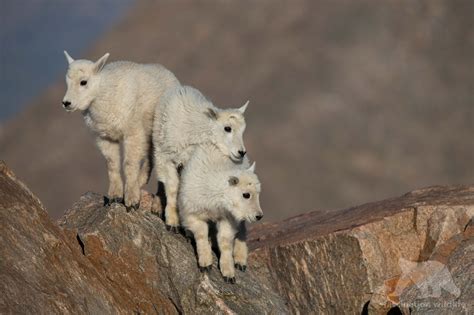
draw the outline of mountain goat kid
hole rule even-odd
[[[219,267],[226,282],[235,283],[235,267],[243,271],[246,269],[248,252],[245,240],[246,236],[245,221],[251,222],[262,219],[263,214],[259,201],[260,183],[254,172],[255,168],[255,162],[250,168],[246,158],[241,165],[235,164],[226,157],[214,147],[203,146],[196,149],[182,173],[178,201],[181,220],[184,228],[192,232],[196,243],[200,271],[209,271],[212,264],[212,251],[208,236],[208,221],[216,222],[217,232],[217,240],[220,253]]]
[[[186,166],[187,161],[197,146],[209,143],[219,149],[222,154],[232,161],[241,162],[246,153],[243,141],[243,134],[246,126],[243,114],[248,106],[248,102],[238,109],[220,109],[216,107],[201,94],[198,90],[188,86],[179,86],[170,91],[159,106],[159,110],[155,114],[155,118],[153,130],[153,141],[155,153],[156,172],[158,181],[163,183],[166,197],[165,219],[167,227],[171,230],[177,232],[179,225],[179,217],[176,205],[179,182],[178,168]]]
[[[109,55],[108,53],[95,62],[87,60],[75,60],[65,51],[65,55],[69,64],[66,76],[67,90],[62,102],[65,109],[70,112],[81,111],[87,126],[95,133],[97,146],[105,158],[107,164],[109,180],[108,199],[107,203],[120,202],[124,201],[127,210],[139,208],[140,198],[140,188],[148,182],[152,166],[152,143],[151,139],[154,115],[156,106],[166,90],[179,83],[176,77],[169,71],[159,64],[139,64],[126,61],[115,62],[105,65]],[[121,176],[121,166],[120,147],[122,143],[124,154],[123,164],[125,179],[125,193]]]

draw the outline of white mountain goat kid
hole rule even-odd
[[[64,108],[68,111],[80,111],[83,115],[86,125],[95,133],[97,145],[106,160],[108,170],[109,184],[107,203],[120,202],[124,199],[124,203],[128,210],[139,208],[140,198],[140,188],[148,182],[152,167],[152,143],[151,139],[154,115],[158,103],[165,91],[171,87],[180,84],[175,76],[161,65],[155,64],[139,64],[126,61],[115,62],[105,65],[109,55],[108,53],[95,62],[87,60],[75,60],[65,51],[65,55],[69,64],[66,76],[67,90],[62,102]],[[121,176],[121,166],[120,147],[122,143],[124,154],[123,164],[125,179],[125,193]]]
[[[182,225],[194,235],[198,257],[198,263],[201,271],[209,271],[212,265],[212,251],[208,236],[208,221],[216,222],[217,232],[217,240],[220,253],[219,267],[226,282],[235,283],[235,266],[242,271],[246,271],[248,250],[245,240],[246,236],[245,221],[251,222],[262,219],[263,214],[259,201],[260,183],[254,172],[255,164],[248,168],[248,159],[241,164],[235,164],[214,148],[204,146],[197,149],[182,172],[178,201]]]
[[[163,99],[155,115],[153,131],[153,139],[155,154],[156,172],[158,181],[163,183],[166,195],[166,201],[165,218],[167,227],[177,233],[179,225],[179,217],[176,205],[179,182],[178,167],[186,167],[187,161],[197,146],[205,144],[210,144],[218,148],[223,155],[236,162],[241,162],[246,153],[243,141],[243,134],[246,126],[243,114],[248,106],[248,102],[238,109],[218,109],[197,90],[188,86],[180,86],[169,92]]]

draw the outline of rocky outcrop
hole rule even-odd
[[[262,313],[269,309],[278,314],[285,310],[285,306],[277,294],[257,280],[252,272],[238,274],[239,285],[234,286],[223,282],[215,263],[211,274],[202,274],[198,272],[193,246],[183,235],[168,232],[161,218],[151,212],[151,195],[143,194],[141,211],[127,212],[123,206],[117,204],[107,208],[103,207],[103,196],[89,193],[84,196],[65,215],[59,222],[61,227],[77,231],[83,253],[97,270],[112,282],[126,288],[137,308],[148,313],[161,301],[154,301],[154,295],[162,296],[172,303],[178,313],[213,313],[234,311],[241,314],[252,312]]]
[[[239,274],[239,285],[224,284],[216,267],[209,275],[198,273],[193,247],[185,237],[167,232],[161,219],[150,212],[151,200],[150,195],[144,194],[141,211],[127,213],[123,206],[117,205],[108,208],[102,207],[103,197],[90,193],[83,196],[65,215],[59,222],[59,226],[51,221],[38,199],[2,164],[0,174],[1,266],[1,292],[0,313],[21,313],[58,314],[71,313],[110,314],[115,313],[130,314],[135,312],[140,314],[219,313],[243,313],[272,311],[279,314],[286,310],[283,300],[270,288],[256,279],[253,271]]]
[[[252,231],[252,258],[264,260],[280,295],[286,298],[291,312],[299,311],[303,313],[312,312],[323,314],[360,313],[365,304],[367,311],[377,314],[384,314],[397,305],[406,312],[410,308],[413,314],[423,314],[427,306],[436,308],[435,301],[446,302],[446,313],[453,313],[452,304],[457,308],[454,313],[473,308],[474,291],[472,286],[473,246],[472,218],[474,214],[474,187],[432,187],[411,192],[400,197],[333,212],[314,212],[292,218],[282,222],[261,227]],[[444,265],[453,273],[454,283],[460,292],[455,289],[441,296],[431,293],[425,294],[416,287],[428,284],[441,275],[443,281],[450,281],[451,274],[440,274]],[[423,262],[428,267],[433,264],[442,268],[431,270],[423,267]],[[411,273],[417,266],[418,274]],[[412,294],[406,294],[410,289]]]
[[[210,274],[199,273],[192,244],[182,235],[168,232],[159,216],[150,211],[152,196],[144,192],[141,210],[128,213],[122,205],[103,207],[103,197],[97,194],[87,193],[56,223],[52,222],[38,199],[4,165],[0,163],[0,258],[0,313],[86,313],[97,314],[120,313],[192,314],[196,313],[247,314],[273,313],[358,314],[363,313],[384,314],[397,307],[404,312],[420,315],[427,310],[437,313],[471,313],[473,296],[472,280],[474,187],[433,187],[412,192],[401,197],[339,211],[315,212],[295,217],[279,223],[258,225],[252,228],[249,235],[251,251],[248,272],[238,272],[236,284],[224,283],[215,262]]]

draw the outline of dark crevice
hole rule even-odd
[[[76,238],[81,248],[82,254],[85,255],[85,246],[78,233],[76,236]]]
[[[397,306],[393,306],[387,313],[387,315],[403,315],[403,313],[399,307]],[[361,314],[362,315],[368,315],[369,313],[369,308],[370,300],[364,304]],[[409,309],[411,315],[411,308],[410,310]]]
[[[180,315],[184,314],[183,313],[178,306],[174,301],[173,299],[169,297],[169,301],[172,303],[175,308],[176,312]]]
[[[463,230],[463,232],[465,232],[469,226],[473,224],[473,218],[472,220],[471,218],[465,226]]]
[[[402,311],[401,310],[398,306],[395,306],[391,308],[387,313],[387,315],[403,315]]]
[[[364,304],[361,314],[362,315],[368,315],[368,309],[370,302],[370,300],[368,301]]]

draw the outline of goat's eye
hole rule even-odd
[[[249,199],[250,197],[250,193],[243,193],[243,197],[246,199]]]
[[[227,132],[230,133],[232,130],[232,128],[228,126],[227,126],[223,129]]]
[[[87,85],[87,81],[86,80],[82,80],[80,83],[81,86],[83,86]]]

